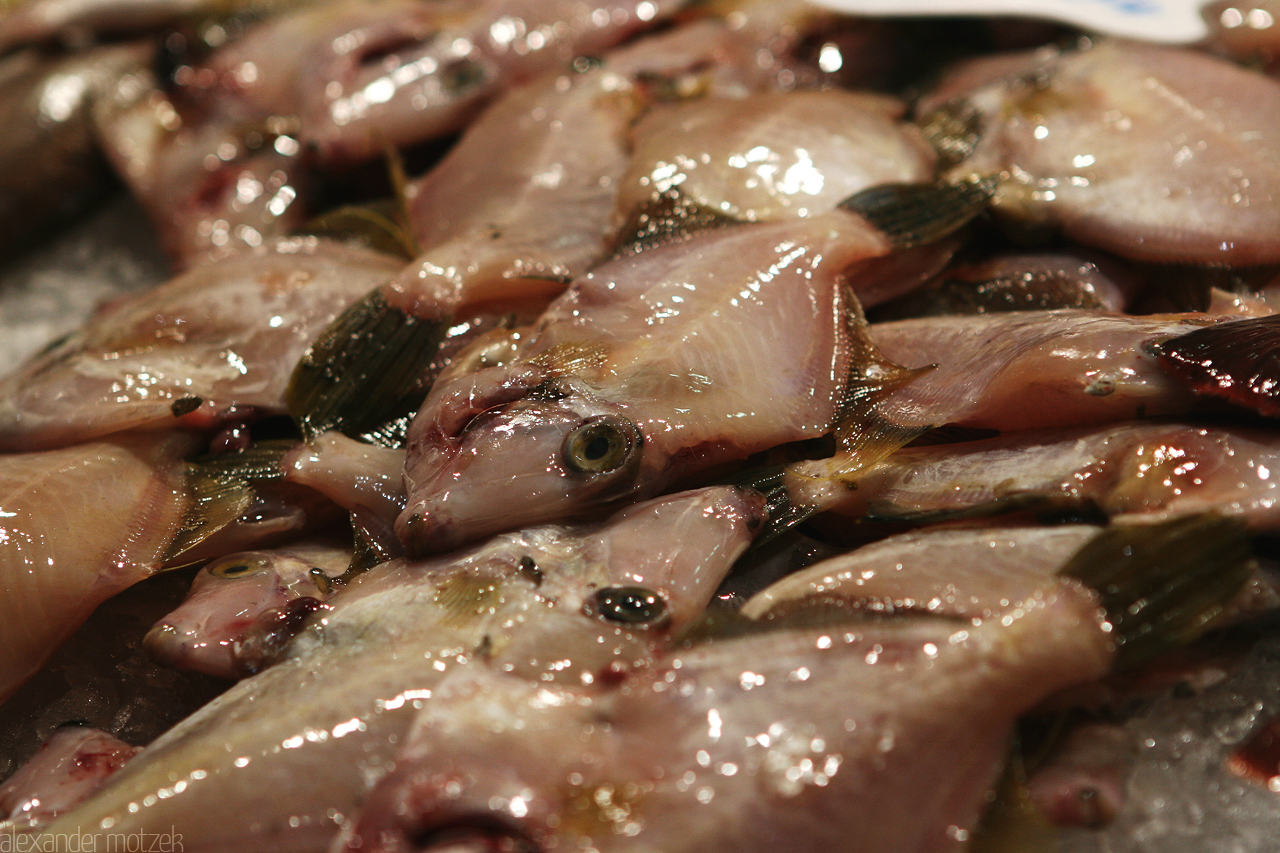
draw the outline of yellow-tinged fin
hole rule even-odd
[[[434,603],[446,612],[441,624],[455,627],[465,625],[473,620],[495,612],[502,599],[502,579],[494,576],[462,571],[457,571],[441,578],[434,595]]]
[[[250,506],[255,496],[252,484],[257,481],[277,479],[284,477],[282,458],[287,451],[296,446],[296,442],[282,440],[260,442],[240,452],[188,462],[183,465],[183,484],[186,506],[181,524],[165,553],[164,560],[172,569],[181,566],[173,561],[243,515]]]
[[[1032,799],[1028,785],[1026,768],[1021,749],[1015,745],[994,793],[994,798],[974,831],[966,848],[967,853],[1039,853],[1058,849],[1058,832],[1048,818]]]
[[[1212,513],[1148,523],[1130,522],[1112,524],[1078,551],[1058,574],[1077,580],[1097,592],[1116,645],[1115,669],[1131,669],[1169,650],[1191,642],[1207,631],[1244,585],[1253,569],[1250,537],[1243,519]]]
[[[607,363],[609,352],[607,347],[597,344],[563,343],[552,347],[529,358],[527,363],[546,370],[549,374],[558,376],[579,374],[596,369]]]
[[[926,117],[919,126],[925,138],[939,156],[939,169],[946,169],[967,159],[973,153],[982,137],[984,121],[981,111],[967,98],[958,98],[944,104]]]
[[[342,313],[322,334],[295,367],[285,394],[287,409],[308,441],[329,430],[338,430],[350,437],[377,438],[380,428],[416,411],[428,392],[426,374],[446,333],[449,321],[416,318],[388,304],[377,288]],[[383,440],[392,446],[401,437],[396,429]]]

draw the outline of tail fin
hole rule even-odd
[[[1179,518],[1152,524],[1128,522],[1111,525],[1076,553],[1059,575],[1076,579],[1097,592],[1117,645],[1116,669],[1133,668],[1170,649],[1189,643],[1205,632],[1244,585],[1253,567],[1249,536],[1242,520],[1213,513]]]

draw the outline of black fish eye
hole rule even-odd
[[[243,557],[233,557],[217,561],[207,566],[206,571],[214,577],[225,579],[236,579],[261,573],[267,569],[267,562],[260,559],[247,559]]]
[[[568,467],[577,472],[592,474],[607,473],[622,467],[640,442],[639,432],[632,423],[614,417],[605,416],[588,421],[575,429],[566,437],[563,447],[563,456]]]
[[[647,588],[636,586],[603,587],[595,592],[587,602],[586,607],[587,612],[613,622],[637,626],[651,625],[665,618],[667,609],[665,600],[661,595]]]

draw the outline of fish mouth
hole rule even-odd
[[[485,813],[464,816],[420,830],[411,836],[409,848],[417,853],[545,853],[544,847],[518,828],[500,818]]]

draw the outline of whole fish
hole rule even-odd
[[[1134,623],[1107,622],[1135,602],[1111,597],[1105,604],[1076,578],[1139,572],[1144,596],[1181,582],[1166,561],[1143,562],[1155,551],[1166,555],[1199,538],[1198,558],[1232,540],[1234,556],[1209,571],[1242,571],[1248,563],[1247,544],[1217,518],[1182,534],[1175,525],[1131,541],[1127,531],[1069,550],[1060,575],[1006,566],[1013,588],[994,596],[978,595],[986,616],[857,617],[863,593],[852,577],[824,584],[821,594],[776,603],[755,620],[670,653],[663,664],[609,688],[549,690],[498,675],[450,686],[450,701],[423,708],[395,771],[384,779],[334,850],[428,851],[496,849],[634,851],[955,851],[965,849],[997,777],[1015,720],[1046,697],[1069,685],[1092,681],[1126,660],[1129,639],[1148,632]],[[1140,620],[1172,627],[1149,607]],[[1224,597],[1232,594],[1234,583],[1216,589]]]
[[[762,521],[761,496],[727,487],[670,496],[629,508],[604,525],[577,529],[545,527],[502,536],[475,548],[425,563],[390,562],[365,573],[328,602],[332,608],[312,619],[274,665],[239,683],[138,754],[98,795],[51,823],[32,842],[76,830],[104,840],[110,832],[181,832],[185,850],[321,851],[358,806],[370,784],[387,771],[417,709],[428,703],[450,672],[493,668],[543,684],[588,682],[644,664],[699,613]],[[571,648],[545,646],[544,639],[575,638]]]
[[[1104,39],[1085,49],[1030,57],[1015,74],[965,92],[944,107],[954,120],[938,124],[968,132],[934,134],[946,144],[973,152],[954,169],[958,174],[1003,172],[1009,176],[996,193],[994,208],[1021,222],[1060,228],[1069,238],[1134,258],[1154,261],[1244,265],[1280,261],[1280,241],[1275,238],[1280,217],[1280,147],[1268,130],[1280,120],[1280,81],[1197,51]]]
[[[287,639],[290,622],[298,621],[337,590],[334,580],[346,570],[351,560],[351,549],[316,543],[263,551],[241,552],[218,559],[200,569],[184,602],[155,625],[143,640],[151,657],[172,666],[230,679],[239,678],[256,670],[265,654],[258,646]]]
[[[409,429],[406,474],[408,505],[397,521],[396,532],[413,554],[439,551],[505,528],[594,512],[596,507],[653,494],[693,473],[792,441],[823,435],[832,429],[853,364],[851,302],[840,274],[854,261],[889,252],[889,239],[858,215],[839,209],[817,217],[720,229],[604,264],[580,279],[543,314],[531,339],[510,362],[434,387]]]
[[[154,429],[181,425],[209,429],[231,419],[284,413],[283,394],[293,365],[320,331],[350,303],[399,269],[400,262],[382,254],[313,238],[294,238],[275,242],[259,250],[197,268],[153,290],[117,300],[79,331],[40,355],[0,383],[0,449],[21,450],[57,447],[130,429]]]

